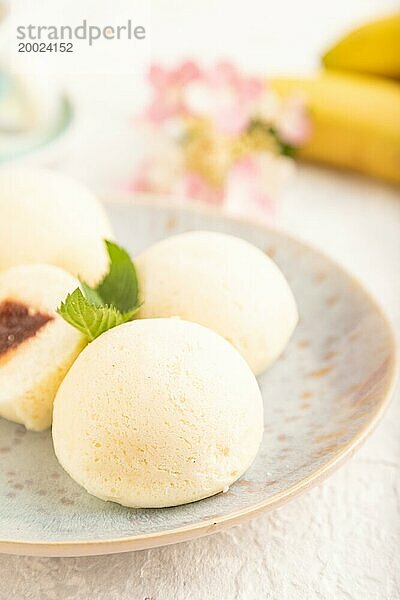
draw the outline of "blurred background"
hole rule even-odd
[[[71,174],[97,190],[105,199],[121,192],[158,192],[192,196],[255,219],[271,222],[320,245],[368,281],[371,270],[383,301],[387,289],[399,291],[399,278],[387,272],[386,256],[398,256],[400,215],[398,197],[400,143],[399,86],[400,71],[399,26],[397,0],[338,0],[331,6],[314,0],[269,2],[254,0],[243,2],[200,0],[153,1],[117,0],[110,2],[53,0],[1,2],[0,55],[0,162],[48,165]],[[263,111],[274,110],[274,98],[293,98],[292,110],[279,109],[286,119],[279,123],[262,120],[263,142],[256,127],[243,143],[242,133],[217,130],[211,141],[205,134],[203,114],[181,119],[147,119],[151,106],[173,101],[179,90],[180,69],[188,63],[201,71],[202,88],[193,101],[202,110],[210,97],[214,100],[205,119],[221,105],[241,107],[246,101],[246,88],[266,80],[273,96],[264,101]],[[128,21],[146,27],[146,40],[98,40],[91,45],[75,39],[73,52],[18,52],[17,27],[30,24],[78,26],[85,18],[91,25],[119,25]],[[201,140],[194,150],[185,146],[185,177],[170,182],[168,177],[182,161],[182,145],[176,150],[176,139]],[[365,36],[357,34],[343,50],[341,40],[367,23],[371,24]],[[219,89],[221,60],[232,71],[224,77],[235,84]],[[261,109],[252,107],[247,116],[249,127],[260,120]],[[328,82],[321,75],[324,60],[329,69]],[[377,239],[376,231],[385,231],[385,245]],[[228,159],[225,141],[235,140]],[[355,239],[367,252],[354,253]],[[155,180],[141,177],[146,167]],[[211,165],[198,164],[209,154]],[[258,163],[259,143],[265,160]],[[153,64],[152,83],[147,77]],[[296,77],[294,89],[290,77]]]
[[[61,144],[44,158],[101,189],[117,186],[133,171],[139,145],[133,119],[143,109],[149,92],[145,77],[151,63],[161,63],[172,67],[184,60],[191,59],[205,65],[212,65],[221,59],[230,61],[244,72],[265,77],[288,75],[303,76],[314,74],[320,67],[322,55],[349,31],[368,21],[394,13],[400,7],[395,0],[339,0],[331,7],[316,0],[268,2],[253,0],[245,2],[232,2],[225,0],[183,0],[146,2],[134,0],[115,0],[111,3],[85,0],[78,3],[65,0],[43,0],[36,2],[25,0],[11,0],[0,3],[4,7],[1,34],[1,62],[31,82],[35,101],[40,101],[44,112],[51,111],[55,93],[65,92],[72,104],[74,116],[67,147]],[[85,18],[92,24],[122,24],[129,18],[135,24],[145,25],[147,32],[146,39],[141,41],[98,40],[91,48],[84,42],[75,41],[74,53],[17,53],[16,26],[32,23],[43,25],[77,25]]]

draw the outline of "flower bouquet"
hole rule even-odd
[[[197,200],[223,207],[227,212],[250,215],[268,219],[273,213],[275,200],[293,171],[293,156],[297,147],[308,137],[309,123],[302,99],[293,97],[283,103],[263,79],[242,74],[232,64],[224,62],[206,70],[193,62],[185,62],[170,70],[157,65],[151,67],[149,73],[151,92],[150,102],[140,120],[147,133],[147,153],[138,165],[129,186],[130,191],[159,193]]]

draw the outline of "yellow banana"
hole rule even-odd
[[[363,73],[382,76],[396,79],[400,79],[400,12],[399,14],[380,19],[366,24],[350,33],[339,42],[323,56],[323,65],[328,68],[348,70]]]
[[[352,169],[393,182],[400,183],[400,84],[393,81],[367,76],[340,73],[333,71],[325,71],[315,77],[307,79],[295,78],[272,78],[271,85],[280,96],[285,96],[298,92],[305,97],[310,112],[313,129],[309,139],[300,151],[300,155],[307,159],[325,162],[332,165]]]

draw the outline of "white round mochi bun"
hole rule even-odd
[[[221,337],[202,326],[177,319],[151,319],[136,321],[111,329],[91,343],[77,359],[61,385],[55,400],[53,426],[53,441],[58,460],[72,478],[97,497],[131,507],[167,507],[195,501],[225,490],[250,466],[257,452],[263,433],[263,404],[256,379],[239,353]]]
[[[215,232],[197,231],[170,237],[148,248],[136,260],[141,298],[145,302],[139,314],[140,318],[179,316],[183,319],[196,322],[215,331],[232,343],[245,359],[255,374],[259,374],[277,359],[284,349],[298,321],[298,313],[295,300],[285,277],[273,261],[258,248],[239,238]]]
[[[103,240],[112,238],[113,234],[106,215],[95,195],[81,184],[65,176],[50,170],[28,168],[6,167],[0,170],[0,271],[8,267],[21,264],[44,263],[56,265],[92,284],[98,282],[107,270],[108,260]]]
[[[30,265],[10,268],[0,274],[0,347],[4,348],[5,342],[10,347],[0,354],[0,416],[24,425],[30,430],[39,431],[46,429],[51,425],[54,396],[63,378],[71,365],[86,343],[83,336],[56,314],[56,310],[62,300],[80,284],[68,273],[54,266],[42,265]],[[19,342],[17,328],[28,329],[37,318],[43,324],[31,335]],[[14,313],[5,317],[5,312],[11,304]]]

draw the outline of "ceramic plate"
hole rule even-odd
[[[73,482],[58,464],[53,452],[50,433],[27,433],[23,427],[0,419],[0,551],[13,553],[60,556],[111,553],[151,547],[185,540],[217,531],[240,522],[262,511],[269,510],[294,497],[329,474],[353,451],[372,429],[383,411],[394,379],[395,355],[392,333],[381,311],[358,283],[319,252],[279,232],[197,210],[142,203],[135,205],[115,204],[108,207],[120,242],[134,253],[167,236],[188,230],[205,229],[230,233],[252,242],[275,260],[288,278],[299,306],[300,322],[292,339],[283,356],[259,380],[265,402],[265,434],[258,456],[249,471],[225,493],[194,503],[174,508],[139,510],[129,509],[94,498]]]

